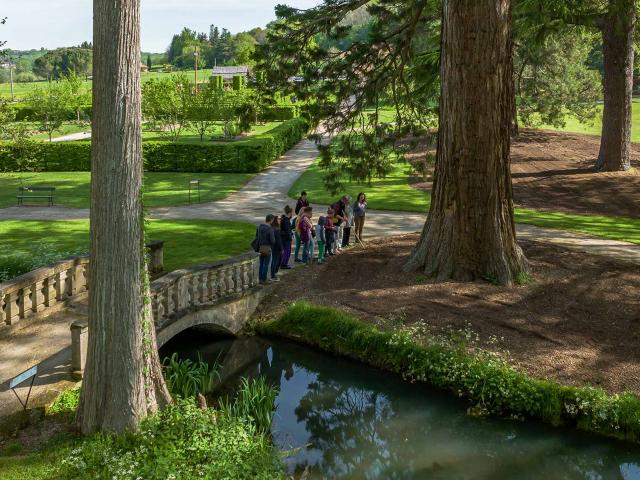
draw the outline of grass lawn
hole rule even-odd
[[[250,243],[255,233],[255,225],[236,222],[204,220],[150,220],[147,229],[147,240],[164,240],[164,254],[165,270],[170,271],[203,263],[207,263],[243,253],[250,250]],[[45,248],[49,251],[60,252],[62,257],[67,256],[68,252],[88,251],[89,243],[89,220],[53,221],[40,221],[6,220],[0,222],[0,243],[3,247],[3,251],[18,255],[33,255]]]
[[[221,199],[238,190],[255,175],[251,174],[189,173],[153,172],[145,174],[144,187],[144,199],[146,207],[174,206],[188,203],[188,182],[193,179],[200,179],[201,201],[208,202]],[[90,172],[27,172],[23,173],[0,173],[0,209],[15,205],[18,186],[51,186],[56,187],[55,204],[70,208],[88,208],[90,195]]]
[[[346,193],[355,198],[358,193],[362,191],[366,193],[369,207],[373,209],[403,211],[427,212],[429,205],[429,195],[412,187],[408,183],[408,164],[396,164],[393,172],[385,178],[372,180],[371,184],[364,182],[346,182],[344,191],[334,195],[327,192],[323,183],[323,172],[316,162],[298,179],[289,191],[289,196],[296,199],[302,190],[307,191],[311,203],[324,204],[330,205],[337,200],[342,193]]]
[[[223,124],[216,124],[201,141],[198,132],[192,128],[187,128],[183,129],[177,143],[202,144],[206,144],[213,141],[217,142],[222,141],[224,130]],[[252,125],[251,131],[246,134],[249,136],[263,134],[282,124],[282,122],[268,122],[263,125]],[[164,141],[170,140],[170,136],[168,132],[164,133],[148,130],[143,130],[143,140]]]
[[[640,219],[617,217],[556,213],[526,209],[516,209],[515,215],[516,223],[527,224],[548,228],[572,231],[589,235],[640,244]],[[424,213],[428,211],[430,199],[429,195],[410,186],[408,182],[407,165],[398,164],[394,172],[385,179],[373,179],[370,186],[366,183],[348,183],[344,191],[354,198],[360,190],[367,193],[369,207],[373,209]],[[301,190],[307,190],[311,203],[328,204],[333,203],[341,194],[331,195],[325,189],[322,180],[323,173],[316,163],[301,176],[289,192],[289,197],[296,198]]]
[[[552,130],[563,131],[575,133],[582,133],[596,135],[601,135],[602,125],[602,117],[603,105],[601,104],[597,106],[598,112],[592,123],[588,124],[580,123],[575,117],[567,116],[565,128],[556,128],[552,126],[541,126],[540,128]],[[632,113],[632,122],[631,141],[633,142],[640,143],[640,99],[634,99]]]

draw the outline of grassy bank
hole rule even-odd
[[[285,314],[277,320],[256,325],[259,334],[282,336],[294,339],[322,349],[333,354],[346,356],[401,375],[407,380],[424,382],[469,400],[470,412],[539,420],[558,426],[570,426],[587,431],[636,442],[640,442],[640,399],[633,394],[609,395],[600,389],[563,386],[553,382],[531,378],[519,372],[495,355],[487,353],[469,354],[464,345],[416,337],[410,330],[384,331],[361,322],[346,313],[305,303],[298,303],[291,306]]]
[[[200,179],[200,194],[202,202],[210,202],[222,199],[242,188],[255,175],[247,173],[195,173],[149,172],[144,175],[144,202],[146,207],[165,207],[189,204],[188,189],[190,180]],[[16,205],[16,195],[20,186],[40,187],[45,186],[56,187],[54,204],[69,208],[89,208],[90,200],[90,172],[26,172],[22,173],[0,173],[0,209]],[[46,205],[46,201],[40,200],[32,203]],[[197,203],[197,194],[194,199]]]
[[[147,239],[152,240],[165,240],[164,253],[165,270],[170,271],[203,263],[212,262],[240,254],[250,249],[249,244],[255,233],[255,226],[238,222],[201,220],[151,220],[147,227]],[[7,254],[0,259],[0,276],[8,269],[20,268],[26,272],[70,255],[87,253],[89,245],[89,220],[41,221],[0,221],[0,243]],[[17,274],[24,273],[11,270],[6,278],[11,278]]]

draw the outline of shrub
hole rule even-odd
[[[267,437],[259,433],[252,424],[244,419],[219,416],[212,409],[200,410],[193,402],[184,400],[143,421],[138,431],[118,436],[110,435],[98,435],[84,442],[70,453],[63,462],[59,478],[105,478],[121,480],[134,480],[139,478],[150,480],[205,478],[223,480],[256,479],[261,480],[284,479],[283,467],[280,462],[278,453]]]
[[[219,142],[207,144],[184,144],[161,141],[148,141],[143,143],[143,150],[145,170],[152,172],[255,173],[260,172],[301,139],[307,133],[308,125],[303,119],[298,118],[286,122],[262,134],[251,136],[246,139],[233,142]],[[48,143],[41,142],[35,145],[39,171],[90,171],[91,142],[70,142]],[[12,145],[1,145],[0,150],[0,171],[16,171],[19,165]]]
[[[173,396],[185,399],[196,397],[199,393],[204,394],[210,393],[213,389],[216,380],[218,377],[217,364],[210,368],[209,364],[200,358],[195,362],[189,359],[180,359],[176,352],[170,357],[165,358],[163,365],[163,371],[166,383],[169,390]]]
[[[271,426],[275,407],[275,400],[278,394],[278,389],[268,385],[264,378],[260,377],[257,379],[252,379],[242,378],[240,386],[233,401],[228,400],[222,400],[220,409],[223,415],[230,419],[235,417],[240,418],[247,418],[254,424],[257,430],[264,433],[269,433]]]
[[[463,348],[436,342],[424,345],[417,344],[405,330],[387,332],[361,322],[342,312],[305,303],[296,303],[278,320],[256,325],[257,332],[294,338],[338,355],[342,355],[401,374],[405,379],[429,383],[437,387],[449,390],[469,401],[472,412],[538,419],[556,425],[570,425],[587,431],[638,442],[640,438],[640,398],[630,393],[609,395],[600,389],[588,387],[569,387],[548,381],[531,378],[511,367],[498,357],[489,353],[470,354]]]
[[[46,412],[47,415],[74,415],[79,405],[80,391],[80,387],[77,387],[70,390],[65,391],[59,394],[52,404],[47,407]]]
[[[69,257],[85,255],[88,253],[84,250],[66,251],[61,251],[54,246],[46,243],[37,244],[29,253],[18,253],[8,254],[0,258],[0,283],[32,271],[42,267],[50,265],[56,262]]]
[[[263,115],[263,120],[268,121],[285,121],[300,117],[300,107],[297,105],[277,105],[266,108],[266,109]]]

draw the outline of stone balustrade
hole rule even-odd
[[[259,259],[253,252],[223,261],[175,271],[151,283],[151,301],[153,315],[157,329],[161,329],[167,324],[189,313],[241,296],[259,283],[258,273]]]
[[[56,313],[65,307],[68,302],[78,300],[85,295],[89,288],[88,281],[89,256],[84,256],[65,259],[47,267],[43,267],[0,284],[0,333],[18,325],[19,322]],[[149,271],[154,278],[163,271],[163,242],[154,242],[146,246],[150,253]]]
[[[0,326],[12,326],[24,320],[40,315],[44,315],[58,311],[63,307],[66,300],[82,295],[88,290],[88,257],[72,257],[49,266],[38,269],[6,282],[0,283]]]

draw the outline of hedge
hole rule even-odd
[[[249,137],[244,140],[229,142],[218,142],[200,145],[174,143],[167,141],[143,141],[143,153],[145,170],[151,172],[257,173],[265,168],[304,137],[308,129],[308,125],[305,120],[298,118],[286,122],[262,134]],[[36,143],[34,147],[38,161],[36,171],[90,171],[91,142],[80,142]],[[14,148],[10,145],[2,145],[0,149],[0,171],[19,171],[18,161],[14,156]]]
[[[508,365],[502,360],[491,354],[470,354],[463,348],[457,348],[437,342],[418,344],[407,331],[384,331],[364,323],[345,313],[334,309],[301,302],[292,305],[278,320],[254,324],[254,329],[260,334],[281,336],[319,348],[333,354],[345,356],[401,375],[408,380],[428,383],[468,400],[471,412],[535,419],[557,426],[572,426],[585,431],[640,443],[640,398],[632,393],[610,395],[598,388],[565,386],[551,381],[532,378]]]
[[[24,103],[16,103],[9,106],[15,112],[15,121],[30,121],[35,120],[35,113],[33,108]],[[91,118],[92,109],[92,105],[89,104],[81,107],[81,117],[86,118]],[[67,121],[75,121],[77,118],[77,114],[75,110],[69,109],[66,114],[65,119]]]
[[[263,120],[268,121],[285,121],[300,117],[300,107],[297,105],[278,105],[267,108],[263,116]]]

